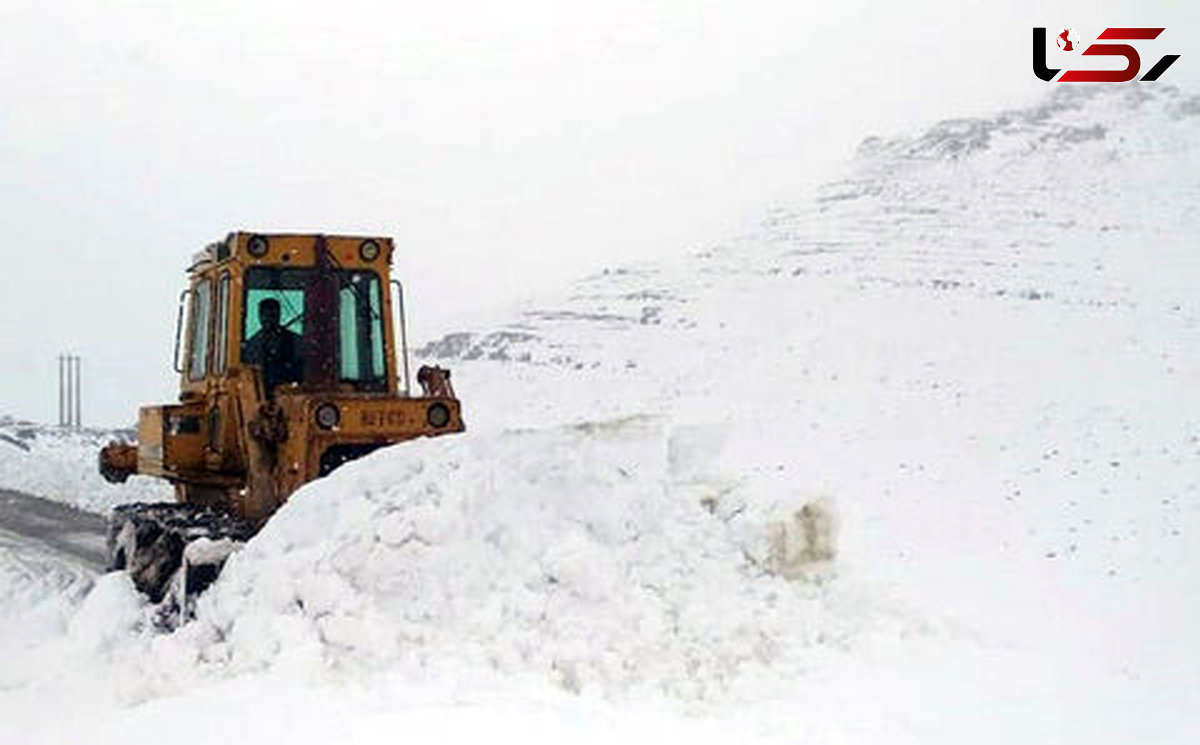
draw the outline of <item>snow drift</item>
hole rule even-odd
[[[679,444],[660,420],[641,418],[541,430],[510,431],[416,443],[378,453],[300,491],[250,544],[230,560],[219,582],[199,601],[196,619],[175,634],[173,642],[195,648],[197,659],[230,672],[270,668],[304,672],[398,669],[411,676],[477,669],[541,677],[569,690],[622,695],[637,691],[693,700],[728,694],[742,683],[786,676],[804,665],[807,649],[850,646],[863,629],[879,622],[866,600],[826,580],[833,536],[824,533],[814,554],[803,556],[804,533],[771,539],[761,513],[743,498],[737,517],[721,517],[713,501],[739,499],[726,484],[698,482],[679,462]],[[803,493],[784,494],[773,501],[805,509]],[[789,582],[769,570],[776,559],[786,561]]]

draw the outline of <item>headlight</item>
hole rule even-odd
[[[340,421],[340,412],[337,406],[331,403],[324,403],[317,407],[315,411],[315,421],[322,429],[331,429],[337,426]]]
[[[366,262],[374,261],[380,255],[380,245],[374,240],[365,240],[360,246],[359,252],[362,260]]]
[[[256,235],[249,238],[247,245],[247,249],[250,255],[256,258],[261,258],[267,254],[269,247],[268,241],[264,236]]]
[[[429,406],[427,410],[427,422],[431,427],[439,429],[444,427],[450,422],[451,416],[450,410],[445,404],[438,402]]]

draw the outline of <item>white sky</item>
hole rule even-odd
[[[1072,27],[1088,42],[1106,26],[1167,26],[1160,40],[1143,44],[1143,70],[1165,52],[1184,55],[1162,79],[1195,91],[1200,66],[1200,13],[1186,2],[1023,2],[810,3],[782,0],[439,2],[129,2],[0,0],[0,253],[6,264],[0,275],[0,412],[54,422],[57,416],[57,355],[68,350],[85,358],[85,424],[129,424],[139,404],[173,400],[178,384],[170,369],[176,302],[188,256],[233,229],[381,233],[398,239],[398,268],[409,289],[411,336],[421,340],[479,320],[526,294],[629,259],[671,255],[734,233],[774,205],[796,202],[864,137],[1022,104],[1049,90],[1030,70],[1030,27]]]

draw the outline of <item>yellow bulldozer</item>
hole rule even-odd
[[[114,509],[108,534],[110,568],[128,570],[136,586],[157,603],[169,595],[183,603],[213,581],[230,552],[253,535],[298,487],[380,447],[419,437],[461,432],[465,429],[447,369],[423,366],[416,375],[420,393],[410,387],[402,288],[391,276],[393,241],[384,237],[236,232],[196,254],[188,270],[188,286],[180,296],[174,362],[181,381],[180,402],[140,408],[136,444],[112,442],[100,451],[99,471],[110,482],[122,482],[135,473],[161,477],[175,484],[177,503],[136,503]]]

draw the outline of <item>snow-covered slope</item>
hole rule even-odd
[[[1200,654],[1193,635],[1200,617],[1200,307],[1195,239],[1200,191],[1200,100],[1164,86],[1061,87],[1038,108],[945,123],[911,136],[867,139],[842,178],[810,204],[773,211],[760,229],[672,262],[614,269],[533,306],[512,324],[449,336],[423,347],[421,354],[451,364],[471,430],[466,435],[384,449],[301,491],[230,565],[198,607],[196,620],[171,636],[154,635],[120,576],[106,577],[85,601],[61,600],[62,632],[20,651],[0,640],[8,665],[0,705],[50,740],[82,731],[37,710],[76,701],[102,681],[120,703],[179,696],[102,714],[90,742],[200,711],[224,714],[247,694],[263,704],[245,717],[263,731],[319,732],[335,702],[379,729],[353,729],[362,741],[393,740],[396,733],[479,736],[447,721],[470,719],[555,737],[597,726],[609,737],[870,742],[1182,742],[1196,739]],[[705,716],[703,733],[643,708],[662,701]],[[795,562],[807,531],[836,551],[831,561]],[[285,707],[289,696],[321,702],[306,714]]]
[[[132,431],[91,429],[73,430],[0,417],[0,488],[18,491],[69,504],[79,509],[104,513],[117,504],[139,501],[159,501],[172,499],[173,491],[165,483],[144,477],[134,477],[123,485],[113,485],[103,480],[96,469],[99,449],[112,440],[130,440],[133,436]]]
[[[1197,219],[1196,143],[1200,97],[1185,97],[1174,89],[1061,87],[1038,108],[1001,113],[989,119],[948,120],[914,136],[865,139],[845,178],[824,186],[814,203],[775,211],[757,232],[695,252],[677,267],[658,264],[616,269],[576,284],[557,305],[537,304],[515,322],[494,331],[456,333],[420,348],[419,354],[436,359],[507,360],[581,368],[609,366],[619,370],[646,363],[633,343],[686,347],[697,335],[740,346],[763,338],[712,333],[744,319],[740,308],[712,303],[733,296],[749,307],[754,325],[784,342],[804,332],[788,314],[796,308],[759,301],[736,290],[783,287],[800,296],[814,278],[859,289],[911,288],[922,292],[900,297],[983,298],[1094,307],[1135,306],[1166,311],[1184,321],[1195,317],[1195,295],[1189,284],[1197,262],[1190,231]],[[796,304],[830,317],[836,310],[812,302]],[[614,344],[614,333],[633,337]]]

